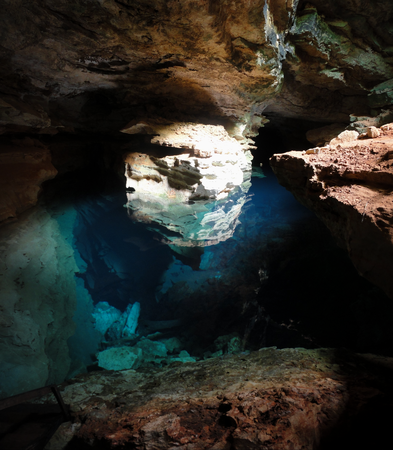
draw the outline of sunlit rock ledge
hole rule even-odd
[[[270,161],[271,166],[281,184],[293,193],[297,200],[313,210],[321,220],[325,223],[340,246],[346,249],[355,267],[361,275],[384,290],[389,297],[393,299],[393,280],[390,269],[393,259],[393,198],[392,194],[393,180],[393,124],[386,124],[380,128],[370,127],[368,135],[362,135],[345,143],[345,138],[335,138],[325,147],[310,149],[303,152],[295,151],[274,155]]]
[[[165,368],[144,370],[103,371],[82,375],[63,384],[60,388],[65,403],[70,405],[72,420],[61,427],[48,445],[47,450],[71,448],[86,449],[94,448],[107,449],[124,448],[147,449],[231,449],[242,450],[264,448],[275,450],[329,448],[363,448],[366,443],[379,447],[389,432],[389,426],[383,427],[384,417],[389,417],[389,395],[391,391],[392,358],[356,354],[347,351],[326,349],[309,350],[301,349],[278,349],[271,347],[254,352],[220,357],[192,363],[174,363]],[[362,421],[365,410],[369,413],[367,425]],[[53,402],[47,397],[44,402]]]
[[[174,250],[181,253],[185,251],[178,247],[196,247],[216,244],[232,236],[238,222],[237,219],[246,200],[246,194],[251,185],[252,157],[248,140],[241,135],[242,130],[237,128],[236,137],[231,137],[222,125],[206,125],[194,123],[171,123],[163,121],[146,121],[130,124],[122,131],[131,134],[145,133],[152,135],[151,143],[156,144],[167,147],[173,147],[177,150],[168,155],[160,157],[140,152],[129,153],[124,156],[127,194],[127,206],[131,219],[135,221],[152,224],[158,232],[164,236],[163,243],[172,245]]]
[[[160,197],[182,201],[201,199],[221,199],[226,197],[230,191],[243,183],[246,177],[250,179],[251,163],[252,157],[247,139],[242,137],[239,130],[239,139],[230,136],[222,125],[206,125],[195,123],[155,123],[146,121],[128,127],[122,131],[130,134],[145,133],[154,135],[150,143],[185,149],[185,153],[160,157],[134,152],[125,156],[126,172],[126,187],[130,190],[134,190],[139,194],[153,194]]]

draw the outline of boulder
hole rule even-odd
[[[393,143],[393,130],[386,129],[382,135],[371,140],[354,141],[313,154],[295,151],[275,155],[270,159],[271,166],[281,184],[291,191],[300,202],[314,211],[321,220],[325,223],[340,246],[346,249],[359,274],[378,286],[391,298],[393,298],[393,280],[388,269],[393,261],[393,227],[392,222],[393,212],[392,205],[393,169],[391,163],[392,153],[389,149]]]
[[[359,133],[356,131],[344,130],[346,131],[341,132],[338,136],[331,140],[329,143],[330,146],[336,146],[345,143],[351,142],[358,139]]]
[[[142,349],[143,353],[143,361],[148,362],[153,361],[160,362],[167,357],[168,350],[165,344],[161,342],[157,341],[152,341],[148,339],[141,339],[134,348]]]
[[[336,137],[346,129],[346,125],[341,123],[336,123],[318,128],[307,131],[306,136],[307,140],[316,146],[322,146],[329,142]]]
[[[117,320],[113,322],[107,330],[106,335],[107,340],[112,341],[118,340],[122,338],[130,337],[136,334],[136,329],[137,329],[140,310],[140,302],[136,302],[133,304],[129,304],[126,309]]]
[[[113,323],[119,319],[121,315],[121,311],[111,306],[106,302],[98,302],[94,309],[93,316],[95,320],[94,327],[104,336],[108,329]]]
[[[366,132],[368,137],[371,138],[375,138],[380,136],[380,130],[378,128],[371,126],[369,127],[367,127]]]
[[[115,347],[103,351],[98,353],[97,357],[99,366],[107,370],[115,370],[134,369],[138,368],[142,361],[142,349],[133,347]]]

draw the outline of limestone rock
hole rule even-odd
[[[135,186],[135,191],[127,193],[127,211],[132,221],[145,223],[163,237],[157,239],[159,245],[170,245],[172,250],[181,255],[187,256],[196,249],[218,244],[232,237],[239,222],[238,218],[247,199],[247,193],[251,185],[249,181],[251,176],[250,159],[241,151],[238,156],[225,153],[204,159],[182,154],[177,156],[158,159],[139,154],[129,155],[127,166],[128,184]],[[139,243],[127,238],[125,241],[139,246]]]
[[[161,339],[161,342],[164,343],[165,346],[168,352],[169,353],[173,353],[181,349],[182,348],[182,344],[180,340],[178,338],[172,337],[174,338],[165,339]]]
[[[315,350],[264,348],[257,352],[170,366],[152,371],[147,376],[145,371],[126,370],[114,373],[103,371],[92,373],[67,382],[61,389],[65,403],[70,405],[74,424],[72,446],[105,446],[109,449],[122,447],[167,449],[184,446],[201,449],[223,449],[232,447],[249,450],[266,446],[273,450],[285,450],[292,448],[314,449],[321,445],[337,442],[337,432],[342,431],[339,438],[344,447],[369,448],[375,445],[382,448],[389,436],[389,430],[382,427],[377,435],[373,427],[364,427],[364,422],[376,417],[379,421],[384,419],[389,410],[390,381],[393,368],[392,358],[380,356],[355,354],[342,350],[319,349]]]
[[[382,126],[381,125],[381,130],[384,131],[389,131],[393,130],[393,123],[388,123],[390,124],[386,124]]]
[[[54,178],[57,172],[51,163],[51,157],[49,149],[36,139],[24,138],[26,139],[3,141],[0,148],[0,223],[15,220],[19,214],[36,204],[42,183],[47,180]]]
[[[328,227],[339,244],[348,251],[350,258],[360,274],[383,289],[389,297],[393,299],[393,281],[388,268],[393,260],[393,228],[392,219],[393,215],[391,189],[393,185],[393,171],[390,161],[392,157],[389,149],[393,142],[393,131],[387,130],[384,135],[367,142],[367,140],[343,143],[318,154],[308,154],[294,151],[272,157],[271,165],[280,183],[293,193],[299,201],[313,210]]]
[[[185,363],[196,362],[196,359],[191,356],[190,355],[187,351],[183,350],[176,356],[171,356],[167,359],[168,363],[177,362]]]
[[[141,339],[134,348],[142,349],[143,353],[143,362],[150,361],[155,361],[160,362],[166,358],[168,350],[165,344],[161,342],[156,341],[152,341],[148,339]]]
[[[368,137],[373,138],[379,137],[380,135],[380,131],[375,127],[367,127],[367,133]]]
[[[94,325],[97,330],[104,336],[109,327],[116,321],[121,317],[121,311],[111,306],[106,302],[99,302],[95,307],[94,313],[92,314],[95,320],[95,324]]]
[[[128,305],[126,309],[117,320],[112,323],[107,330],[106,334],[107,340],[114,341],[123,338],[132,336],[136,334],[136,329],[137,329],[140,310],[140,302],[136,302]]]
[[[194,120],[199,122],[202,117],[211,119],[211,123],[228,122],[228,127],[244,126],[246,136],[255,134],[261,122],[258,118],[262,110],[252,111],[256,101],[268,99],[279,90],[282,79],[282,58],[286,48],[284,43],[285,33],[296,11],[297,2],[275,4],[273,8],[243,1],[234,5],[221,0],[210,5],[207,1],[197,5],[192,1],[148,3],[142,0],[136,10],[128,0],[120,3],[113,1],[64,3],[50,6],[34,0],[30,9],[24,11],[19,0],[8,6],[0,20],[1,40],[3,48],[1,70],[4,96],[1,119],[7,132],[17,125],[34,131],[60,127],[72,127],[83,130],[113,132],[122,128],[131,120],[136,120],[137,129],[144,130],[143,118],[150,115],[158,118]]]
[[[323,145],[329,142],[336,137],[341,133],[345,131],[346,125],[340,123],[336,123],[330,125],[310,130],[306,133],[306,137],[308,141],[317,146]]]
[[[393,79],[390,79],[384,82],[377,85],[372,88],[368,97],[368,103],[371,108],[377,108],[387,106],[393,104]]]
[[[107,370],[115,370],[136,369],[141,364],[142,360],[142,351],[140,348],[130,347],[115,347],[103,351],[98,353],[97,357],[99,366]]]
[[[139,194],[154,194],[159,196],[176,197],[183,201],[190,199],[223,198],[232,190],[243,183],[245,176],[245,172],[251,171],[251,161],[252,157],[247,146],[243,148],[239,141],[230,137],[223,126],[204,125],[193,123],[178,123],[174,124],[163,124],[151,130],[157,135],[151,142],[192,150],[188,153],[159,158],[140,153],[131,153],[125,157],[125,174],[127,178],[126,188],[134,190]]]
[[[335,146],[339,145],[343,143],[350,142],[358,139],[359,133],[356,131],[345,130],[336,137],[329,142],[330,147],[331,146]]]
[[[72,320],[76,306],[76,289],[74,275],[78,269],[73,258],[73,251],[60,232],[58,223],[42,208],[37,208],[21,217],[18,224],[14,223],[3,226],[0,241],[0,271],[1,275],[0,294],[1,325],[0,330],[0,397],[6,397],[54,383],[63,382],[70,368],[71,362],[67,341],[74,332],[76,326]]]

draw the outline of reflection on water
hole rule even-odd
[[[153,346],[176,339],[172,358],[177,358],[204,357],[227,351],[242,351],[267,345],[307,347],[342,342],[355,345],[356,325],[350,311],[351,303],[370,289],[370,285],[357,275],[345,253],[337,248],[323,224],[279,185],[269,169],[264,177],[254,177],[231,194],[225,201],[172,204],[163,199],[127,193],[127,206],[123,192],[86,199],[78,204],[79,221],[75,230],[76,246],[85,264],[81,275],[97,307],[109,312],[109,307],[117,308],[115,330],[103,333],[108,346],[108,333],[116,337],[116,346],[133,344],[133,358],[143,343]],[[130,304],[138,304],[139,316],[135,334],[126,343],[120,339],[124,334],[120,328],[128,321],[127,312]],[[341,310],[341,325],[336,328],[338,306]]]
[[[77,248],[86,265],[83,277],[95,303],[105,302],[123,312],[130,303],[140,302],[141,307],[139,331],[146,329],[146,333],[155,328],[152,322],[175,321],[178,328],[173,333],[184,332],[197,334],[205,346],[221,334],[232,332],[247,303],[253,302],[269,275],[268,259],[265,254],[268,243],[284,241],[290,231],[291,223],[312,216],[310,212],[297,203],[289,193],[279,186],[271,173],[265,178],[257,170],[251,182],[247,181],[228,196],[224,201],[201,201],[182,204],[151,196],[127,193],[127,206],[123,208],[124,194],[107,196],[103,195],[78,203],[79,223],[75,231]]]

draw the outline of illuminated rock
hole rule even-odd
[[[151,193],[141,194],[139,192],[127,193],[128,202],[126,206],[131,219],[136,222],[147,223],[164,237],[161,242],[172,246],[175,251],[181,251],[180,248],[203,247],[217,244],[226,240],[232,236],[239,222],[238,218],[247,199],[247,193],[251,185],[247,180],[223,200],[213,201],[200,200],[196,201],[182,201],[177,197],[172,198],[150,194]]]
[[[125,164],[126,186],[128,190],[134,190],[139,194],[152,194],[166,198],[174,198],[180,201],[200,199],[220,199],[226,197],[235,187],[240,186],[249,175],[252,157],[248,144],[244,145],[234,138],[230,137],[222,125],[204,125],[193,123],[179,123],[172,125],[161,125],[151,131],[155,134],[152,143],[186,149],[190,152],[160,158],[155,156],[141,153],[130,153],[125,158]]]
[[[117,340],[125,337],[129,337],[135,335],[138,324],[138,320],[140,311],[140,303],[136,302],[133,304],[129,304],[127,308],[119,318],[111,324],[109,328],[107,329],[106,336],[108,340]],[[106,315],[106,312],[103,313]]]
[[[92,314],[95,320],[94,327],[104,336],[106,332],[111,325],[120,318],[122,312],[117,309],[111,306],[106,302],[99,302],[95,307],[94,313]]]

